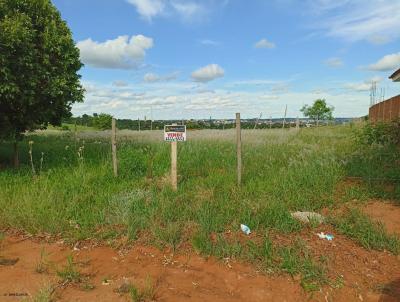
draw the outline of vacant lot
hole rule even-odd
[[[20,298],[8,294],[17,293],[28,294],[33,299],[72,301],[148,300],[165,301],[266,301],[299,301],[308,299],[322,301],[398,301],[400,276],[400,242],[396,219],[400,220],[399,151],[397,147],[374,145],[368,146],[357,143],[357,129],[342,126],[329,128],[293,130],[243,130],[243,184],[240,189],[236,185],[235,131],[194,131],[188,133],[188,142],[179,144],[179,188],[176,193],[169,187],[169,144],[162,142],[162,133],[155,131],[120,131],[118,137],[119,178],[113,178],[109,132],[82,131],[78,133],[47,131],[30,135],[21,144],[21,157],[25,165],[17,171],[4,166],[0,173],[0,223],[3,233],[0,257],[6,260],[19,258],[18,262],[0,268],[0,293],[12,302]],[[322,225],[315,221],[305,224],[292,218],[291,211],[313,211],[323,214],[326,218]],[[11,145],[3,142],[0,146],[0,161],[5,163],[11,156]],[[248,225],[253,232],[247,237],[240,231],[240,223]],[[331,242],[317,237],[318,232],[334,234]]]

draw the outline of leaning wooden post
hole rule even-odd
[[[240,113],[236,113],[236,134],[237,154],[237,185],[240,186],[241,184],[242,172],[242,168],[241,141],[241,126]]]
[[[175,191],[177,191],[177,141],[172,141],[171,144],[171,181],[172,189]]]
[[[116,136],[116,121],[114,117],[112,120],[112,133],[111,137],[112,147],[112,157],[114,176],[116,177],[118,176],[117,159],[117,155]]]

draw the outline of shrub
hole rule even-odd
[[[357,138],[360,143],[370,145],[374,144],[391,145],[400,145],[400,119],[392,122],[380,122],[375,124],[369,123],[361,129],[361,131],[357,133]]]

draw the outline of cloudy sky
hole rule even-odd
[[[335,107],[335,117],[351,117],[365,115],[368,111],[371,81],[377,81],[378,93],[389,97],[400,93],[400,84],[389,82],[388,77],[400,64],[400,0],[174,0],[53,0],[71,29],[85,65],[81,72],[86,94],[85,102],[74,106],[72,112],[76,115],[106,112],[120,118],[135,118],[153,115],[153,119],[206,118],[233,118],[235,112],[241,112],[244,118],[254,117],[262,113],[263,117],[281,117],[287,104],[289,117],[301,116],[300,108],[318,98],[324,98]]]

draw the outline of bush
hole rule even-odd
[[[102,113],[93,117],[93,124],[95,128],[102,130],[104,130],[111,129],[112,123],[112,116],[108,114]]]
[[[374,124],[370,123],[366,124],[367,125],[360,130],[357,134],[358,141],[362,144],[373,145],[371,144],[394,145],[400,145],[400,119],[392,122],[382,122]]]

